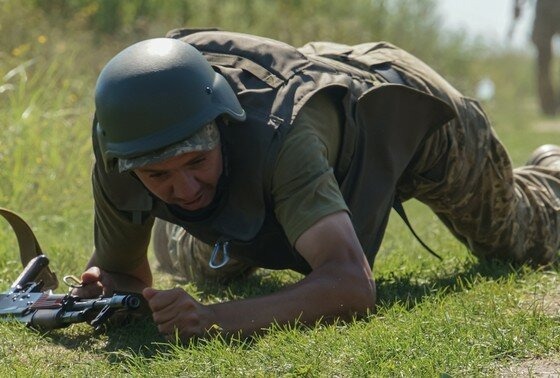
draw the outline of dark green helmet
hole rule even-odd
[[[105,166],[107,170],[113,169],[116,159],[137,157],[181,141],[187,138],[220,115],[224,115],[238,121],[245,120],[245,114],[234,92],[223,76],[215,72],[200,52],[190,45],[179,40],[168,38],[156,38],[137,43],[123,50],[108,62],[101,72],[97,81],[95,96],[96,115],[95,136],[98,140]]]

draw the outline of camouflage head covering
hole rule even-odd
[[[220,137],[218,128],[215,122],[211,122],[203,127],[195,134],[180,142],[148,154],[133,158],[127,159],[118,159],[118,168],[119,172],[124,172],[148,165],[160,162],[165,160],[188,152],[199,151],[208,151],[213,149],[220,143]]]

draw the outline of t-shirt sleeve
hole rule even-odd
[[[146,255],[150,239],[151,230],[153,223],[153,218],[148,219],[142,224],[135,224],[131,222],[130,217],[124,212],[120,211],[114,207],[103,190],[102,184],[97,174],[97,169],[94,167],[92,178],[95,211],[94,224],[94,234],[95,252],[99,267],[108,271],[127,272],[137,267]]]
[[[334,100],[325,94],[319,94],[312,97],[303,107],[294,122],[293,128],[288,134],[279,152],[272,180],[272,195],[277,219],[282,226],[288,239],[293,245],[301,234],[322,218],[330,214],[340,211],[349,211],[341,193],[332,168],[336,160],[339,147],[342,119],[342,114],[335,104]]]

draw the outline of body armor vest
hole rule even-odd
[[[274,215],[272,200],[269,196],[273,169],[277,154],[285,136],[292,129],[294,120],[308,99],[319,91],[336,91],[345,112],[345,121],[340,150],[334,172],[345,200],[351,212],[351,219],[366,256],[371,265],[381,242],[395,194],[396,183],[421,143],[432,131],[448,122],[456,115],[446,101],[430,95],[430,87],[416,89],[406,85],[387,83],[381,72],[391,66],[396,57],[386,51],[401,51],[386,43],[361,45],[354,47],[333,44],[311,43],[299,49],[277,41],[245,34],[215,31],[196,31],[180,29],[168,33],[168,37],[179,38],[197,48],[217,71],[223,75],[232,87],[247,115],[246,121],[229,123],[220,127],[225,159],[223,193],[215,209],[206,217],[194,219],[179,217],[164,203],[149,194],[140,182],[128,173],[105,172],[101,164],[95,165],[105,193],[116,208],[129,214],[132,222],[141,222],[151,215],[183,226],[194,236],[209,244],[227,243],[229,255],[257,266],[273,269],[290,269],[307,274],[311,268],[289,242]]]

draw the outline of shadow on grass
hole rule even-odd
[[[498,261],[470,261],[447,270],[435,271],[431,274],[424,272],[414,272],[402,274],[390,274],[376,278],[378,295],[378,306],[388,308],[398,304],[410,310],[424,301],[435,296],[447,295],[468,290],[479,283],[487,281],[496,281],[507,278],[520,276],[530,268],[518,267]],[[75,332],[55,331],[46,335],[49,340],[69,350],[81,349],[94,354],[105,355],[108,363],[117,364],[137,361],[137,357],[146,358],[168,358],[177,347],[188,348],[200,346],[212,341],[204,340],[194,340],[184,344],[168,342],[159,334],[154,323],[148,319],[134,321],[121,326],[113,326],[102,332],[91,331]],[[241,280],[234,280],[226,285],[215,283],[196,284],[197,290],[202,293],[202,300],[213,300],[217,298],[228,300],[263,295],[277,291],[287,285],[286,276],[273,272],[263,271]],[[231,342],[239,347],[251,348],[254,338],[237,340],[233,339],[227,338],[224,342]],[[296,275],[289,275],[288,280],[298,281],[300,277]],[[310,327],[301,325],[303,331]],[[175,281],[181,285],[185,282]]]
[[[149,317],[145,317],[124,322],[122,325],[114,324],[97,331],[85,324],[77,324],[67,329],[50,331],[43,336],[54,344],[69,350],[80,349],[89,353],[106,356],[107,362],[117,364],[124,363],[138,357],[146,358],[163,357],[179,345],[186,348],[194,347],[206,344],[205,340],[192,340],[185,344],[169,342],[159,333],[156,326]],[[195,286],[201,297],[202,301],[221,299],[228,300],[263,295],[277,291],[286,284],[285,279],[276,273],[262,270],[246,278],[232,281],[226,285],[215,282],[200,283]],[[238,345],[251,345],[250,339],[239,340]],[[174,278],[176,284],[184,285],[188,283]],[[234,338],[227,341],[231,342]]]
[[[426,299],[435,295],[446,295],[464,291],[471,288],[481,281],[497,281],[513,275],[518,276],[531,269],[526,266],[517,266],[497,260],[481,260],[476,262],[470,261],[448,273],[435,273],[432,277],[428,277],[424,274],[420,277],[414,273],[410,273],[403,275],[391,275],[376,278],[378,298],[378,306],[388,308],[396,304],[404,305],[406,309],[411,309]],[[538,268],[541,269],[553,269],[556,267]]]
[[[299,281],[303,276],[297,273],[289,271],[274,271],[263,269],[258,269],[255,273],[244,277],[231,280],[226,283],[222,283],[210,281],[194,284],[198,295],[198,299],[204,302],[211,301],[218,299],[231,300],[265,295],[279,291],[282,288],[290,284]],[[175,277],[173,281],[183,286],[190,283]]]
[[[143,318],[130,321],[124,324],[116,325],[112,325],[102,329],[96,330],[84,324],[77,325],[73,325],[74,329],[66,329],[47,332],[44,336],[47,340],[64,348],[71,350],[79,349],[96,354],[108,354],[109,362],[119,362],[130,354],[140,355],[146,357],[150,357],[161,352],[165,351],[165,340],[159,333],[154,323],[148,317]]]

